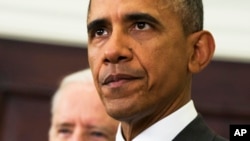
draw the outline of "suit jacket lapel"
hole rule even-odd
[[[215,133],[212,132],[205,123],[200,115],[199,115],[186,127],[175,137],[173,141],[212,141],[215,137],[216,136]]]

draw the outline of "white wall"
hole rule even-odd
[[[0,0],[0,36],[6,38],[13,38],[23,40],[29,40],[41,42],[46,42],[58,44],[63,44],[77,46],[82,46],[87,43],[86,32],[86,13],[88,4],[88,0]]]
[[[0,0],[0,38],[12,38],[22,40],[30,40],[40,42],[45,42],[59,44],[71,45],[77,47],[81,47],[87,42],[86,27],[86,13],[88,4],[88,0]],[[205,28],[214,34],[216,41],[217,47],[215,55],[215,59],[246,62],[250,62],[250,0],[203,0],[205,11]]]
[[[204,4],[205,14],[205,28],[213,33],[216,41],[217,49],[216,47],[215,58],[218,59],[226,60],[239,61],[250,62],[250,0],[203,0]]]

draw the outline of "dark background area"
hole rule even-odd
[[[50,123],[50,99],[57,88],[59,83],[64,76],[74,72],[88,67],[87,54],[87,48],[66,47],[58,45],[45,44],[11,40],[0,39],[0,141],[44,141],[48,140],[48,131]],[[204,71],[198,74],[194,75],[193,86],[193,98],[198,111],[203,115],[209,126],[221,135],[227,138],[229,137],[229,124],[250,124],[250,63],[240,63],[214,60]]]

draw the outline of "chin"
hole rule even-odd
[[[108,114],[115,119],[120,121],[124,121],[130,119],[132,117],[133,117],[135,111],[134,111],[135,109],[131,107],[128,106],[128,105],[121,103],[117,104],[112,105],[114,106],[108,106],[107,104],[106,109]]]

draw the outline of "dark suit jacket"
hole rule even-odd
[[[193,121],[178,134],[173,140],[174,141],[229,141],[217,135],[210,129],[208,127],[205,123],[200,115],[198,115]]]

